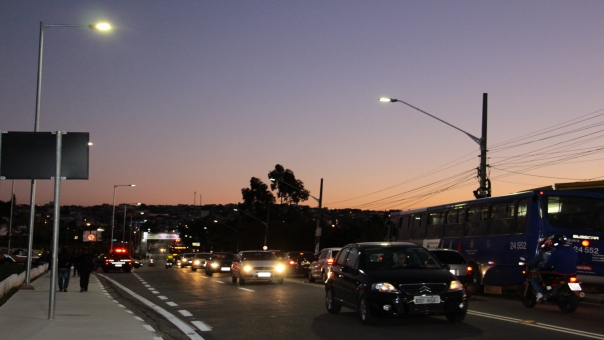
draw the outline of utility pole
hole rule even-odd
[[[322,202],[323,182],[323,178],[321,178],[320,187],[320,193],[318,203],[317,224],[317,226],[315,236],[315,254],[318,254],[320,249],[320,239],[322,231],[321,228],[321,220]]]
[[[480,165],[478,169],[479,185],[481,186],[473,192],[476,199],[477,198],[482,198],[491,197],[491,183],[487,176],[487,117],[488,97],[488,93],[483,93],[482,118],[482,135],[480,141],[480,148],[481,152],[480,159]]]

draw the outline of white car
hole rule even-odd
[[[274,254],[269,251],[240,251],[235,257],[233,261],[231,270],[232,282],[236,284],[238,280],[240,285],[244,285],[250,281],[264,281],[271,282],[274,280],[281,285],[284,281],[285,273],[285,265]]]

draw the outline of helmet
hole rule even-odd
[[[551,241],[551,242],[554,247],[558,247],[568,243],[568,240],[566,236],[562,234],[556,234],[550,237]]]

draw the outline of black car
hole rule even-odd
[[[212,276],[215,272],[222,273],[231,273],[231,267],[235,254],[228,252],[216,252],[211,255],[206,261],[205,272],[207,276]]]
[[[112,250],[109,254],[104,257],[104,261],[101,265],[103,272],[108,272],[112,270],[117,270],[129,273],[132,269],[132,259],[125,249],[117,248]]]
[[[325,300],[328,313],[338,313],[343,306],[358,310],[363,324],[370,324],[378,317],[394,317],[416,315],[445,315],[449,321],[462,321],[465,317],[468,306],[467,297],[462,285],[452,273],[438,261],[436,257],[426,249],[413,243],[397,242],[370,242],[350,244],[342,248],[337,257],[325,286],[326,295]]]
[[[288,252],[285,254],[284,261],[287,267],[287,275],[290,276],[297,275],[308,276],[310,265],[316,258],[313,252],[303,251],[294,251],[292,252]]]
[[[435,255],[439,259],[441,263],[448,265],[450,272],[455,275],[462,284],[466,287],[467,292],[467,285],[472,284],[473,278],[472,274],[473,272],[473,267],[469,265],[463,255],[455,250],[449,249],[430,249],[431,253]]]

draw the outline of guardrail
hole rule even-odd
[[[21,286],[25,281],[25,271],[19,274],[14,274],[10,276],[6,279],[0,282],[0,297],[4,296],[7,293],[14,287]],[[35,278],[46,272],[48,267],[48,263],[43,263],[45,264],[41,264],[34,268],[31,268],[30,275],[33,278]]]

